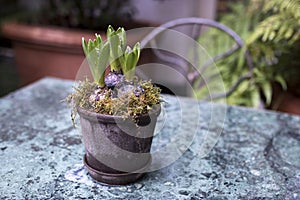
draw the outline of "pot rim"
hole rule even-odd
[[[132,121],[132,117],[124,118],[123,116],[117,115],[110,115],[93,112],[85,109],[81,107],[77,107],[77,111],[80,116],[89,120],[98,122],[100,121],[104,121],[107,123],[116,123],[117,120],[119,122],[117,123],[124,121],[125,123],[128,119]],[[150,116],[157,116],[160,114],[161,110],[161,104],[159,103],[154,105],[153,104],[152,108],[149,113],[138,116],[138,119],[141,120],[144,118],[148,118],[150,114]]]
[[[71,29],[60,27],[50,26],[32,25],[15,21],[8,21],[1,26],[3,33],[6,37],[15,41],[20,41],[25,43],[29,43],[42,44],[47,46],[62,47],[66,45],[72,46],[74,48],[81,48],[81,37],[89,38],[93,38],[94,34],[92,31],[76,29]],[[47,35],[47,37],[44,36]]]

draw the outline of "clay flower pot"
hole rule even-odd
[[[92,32],[62,28],[32,25],[28,25],[24,23],[6,22],[1,27],[4,36],[12,40],[15,55],[15,59],[18,73],[20,77],[22,85],[26,85],[45,76],[53,76],[68,79],[74,79],[82,62],[85,58],[81,45],[81,37],[90,38],[94,38],[94,33]]]
[[[161,109],[159,104],[154,106],[150,113],[146,115],[139,116],[135,123],[131,118],[124,119],[120,116],[105,115],[88,111],[80,108],[77,109],[80,116],[80,120],[82,131],[83,141],[85,149],[84,163],[91,177],[98,181],[109,184],[118,185],[128,184],[137,180],[143,176],[151,162],[151,156],[150,151],[156,122]]]
[[[116,31],[112,26],[108,26],[106,40],[103,40],[100,35],[96,34],[94,40],[86,41],[83,37],[82,42],[82,46],[87,58],[93,78],[93,82],[87,79],[84,81],[80,81],[74,92],[67,97],[66,100],[72,108],[71,116],[74,124],[75,113],[79,113],[85,150],[84,163],[91,177],[101,182],[117,185],[130,183],[135,181],[141,177],[147,170],[151,163],[151,156],[150,151],[157,118],[160,112],[160,94],[161,90],[149,81],[140,81],[135,75],[135,70],[140,54],[140,44],[138,41],[132,48],[126,44],[126,34],[125,29],[120,27]],[[110,66],[108,74],[104,73],[109,65]]]

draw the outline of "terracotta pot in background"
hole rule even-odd
[[[296,95],[298,94],[292,91],[294,90],[289,91],[291,90],[284,91],[279,85],[275,84],[273,86],[273,98],[271,108],[273,110],[284,112],[292,114],[300,115],[300,96]]]
[[[94,33],[90,32],[73,31],[61,28],[60,29],[49,27],[32,26],[10,22],[2,25],[2,31],[4,36],[12,40],[13,47],[15,55],[15,59],[18,73],[19,73],[22,85],[25,85],[35,81],[45,76],[53,76],[68,79],[74,79],[81,64],[84,59],[84,55],[81,46],[81,37],[89,38],[93,38]]]
[[[17,70],[20,76],[21,84],[24,85],[28,84],[46,76],[52,76],[61,78],[74,80],[81,64],[85,58],[81,45],[82,36],[87,40],[95,37],[96,32],[104,37],[105,33],[100,31],[86,31],[70,29],[66,28],[42,26],[30,25],[13,22],[8,22],[2,25],[2,32],[4,36],[12,40],[17,68]],[[139,32],[137,33],[129,34],[127,39],[130,46],[141,40],[143,36],[147,34],[146,32]],[[144,22],[142,23],[138,23],[138,27],[149,26],[152,24]]]

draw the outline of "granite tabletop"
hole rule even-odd
[[[169,96],[164,96],[164,108],[157,125],[152,149],[153,155],[153,163],[149,172],[142,179],[135,183],[123,186],[110,186],[96,182],[91,179],[83,165],[84,148],[81,139],[80,128],[74,129],[70,119],[70,109],[62,101],[71,90],[75,82],[51,78],[44,78],[37,82],[23,88],[0,99],[0,118],[1,122],[0,135],[0,199],[173,199],[300,199],[300,117],[291,115],[206,102],[188,98]]]

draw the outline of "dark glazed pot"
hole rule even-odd
[[[83,139],[85,150],[84,163],[91,177],[98,181],[114,185],[127,184],[135,181],[141,177],[146,171],[151,162],[151,156],[150,151],[155,127],[158,115],[160,114],[160,106],[158,103],[149,114],[138,117],[136,124],[131,118],[124,119],[120,116],[105,115],[92,112],[79,108],[78,109],[82,131]]]

